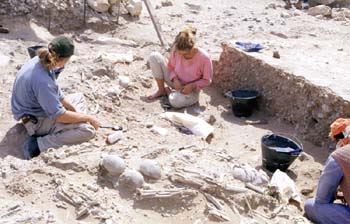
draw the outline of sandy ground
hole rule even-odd
[[[245,162],[258,169],[261,165],[261,153],[260,140],[263,135],[272,132],[294,135],[294,127],[261,113],[255,113],[251,119],[268,119],[268,125],[246,125],[243,120],[232,115],[230,101],[226,99],[213,87],[207,88],[202,94],[199,105],[182,110],[207,120],[211,115],[216,118],[214,137],[210,144],[195,136],[183,134],[159,115],[165,111],[161,106],[162,101],[146,102],[145,97],[156,90],[146,63],[147,57],[153,50],[164,52],[159,45],[148,14],[145,9],[139,19],[121,18],[121,26],[109,25],[95,18],[89,18],[87,29],[65,32],[76,40],[77,53],[60,76],[59,82],[66,94],[82,91],[87,98],[89,113],[93,112],[105,124],[120,124],[126,129],[122,140],[113,145],[106,145],[104,139],[112,131],[100,129],[94,140],[79,146],[67,147],[46,153],[30,161],[22,161],[16,147],[9,147],[9,139],[3,139],[15,122],[12,118],[10,107],[11,88],[18,68],[28,59],[26,48],[39,43],[47,43],[53,36],[44,28],[25,18],[3,18],[2,23],[12,29],[10,34],[0,34],[0,52],[10,58],[9,65],[1,67],[0,74],[0,119],[0,137],[3,141],[0,150],[0,162],[2,174],[0,181],[0,220],[4,223],[28,223],[30,219],[37,223],[210,223],[206,214],[206,200],[201,191],[196,197],[185,199],[164,199],[138,200],[119,186],[114,187],[111,180],[103,174],[99,166],[101,158],[110,153],[116,153],[124,159],[128,167],[137,169],[141,159],[153,158],[162,166],[162,179],[158,181],[146,180],[148,187],[154,189],[188,187],[168,180],[177,169],[193,169],[216,177],[222,182],[243,186],[241,182],[232,177],[231,165]],[[283,5],[281,1],[239,1],[211,0],[201,1],[179,0],[169,7],[161,7],[156,10],[166,37],[169,43],[182,26],[189,23],[199,28],[198,45],[208,51],[215,60],[220,53],[220,42],[225,41],[247,40],[259,42],[268,48],[256,56],[302,76],[320,85],[329,87],[344,97],[348,97],[346,87],[349,53],[349,44],[346,40],[348,24],[331,20],[316,19],[300,11],[300,15],[282,19],[281,13],[287,11],[282,8],[264,9],[271,2]],[[307,192],[303,199],[311,197],[314,193],[323,163],[328,154],[328,149],[317,147],[307,142],[303,142],[305,153],[304,159],[297,159],[287,173],[296,183],[299,191]],[[276,218],[269,220],[257,215],[249,216],[249,210],[241,195],[217,195],[231,221],[227,223],[308,223],[301,218],[304,212],[291,203]],[[88,215],[76,220],[75,208],[57,196],[62,188],[86,201],[95,202]],[[246,195],[253,209],[268,214],[278,206],[276,199],[250,192]],[[123,53],[132,51],[135,56],[133,63],[113,65],[109,60],[96,60],[98,52]],[[139,44],[136,48],[112,44],[98,44],[95,39],[102,36],[132,40]],[[151,132],[149,126],[159,126],[167,129],[168,133],[165,137]],[[128,76],[131,82],[128,88],[119,87],[119,76]],[[280,61],[272,58],[272,50],[278,50],[281,55]],[[239,208],[240,217],[231,210],[233,200]],[[185,3],[201,4],[200,11],[194,10]],[[123,89],[118,97],[112,94],[111,87]],[[285,34],[288,38],[282,38],[272,35],[271,31]],[[154,6],[161,4],[158,0],[153,2]],[[194,146],[183,150],[178,150],[189,145]]]

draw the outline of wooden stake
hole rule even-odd
[[[84,12],[83,18],[84,26],[86,26],[86,4],[87,0],[84,0],[83,14]]]
[[[145,4],[150,16],[155,29],[157,33],[157,34],[162,46],[167,47],[165,41],[163,40],[165,40],[161,32],[161,28],[157,19],[154,15],[155,14],[152,6],[149,0],[143,0]]]

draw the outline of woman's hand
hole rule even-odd
[[[183,88],[182,84],[178,78],[176,76],[173,80],[173,82],[175,90],[179,91],[180,90]]]
[[[181,92],[185,95],[187,95],[191,93],[196,87],[194,83],[190,83],[190,84],[185,85],[182,90]]]

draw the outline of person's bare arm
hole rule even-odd
[[[100,127],[100,123],[96,118],[92,116],[70,111],[67,111],[63,114],[58,116],[56,119],[57,122],[65,123],[70,124],[85,122],[87,122],[91,124],[96,130]]]
[[[68,101],[64,99],[63,99],[60,101],[65,108],[66,110],[76,112],[76,110],[74,106]]]

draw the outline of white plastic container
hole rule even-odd
[[[107,137],[106,142],[108,144],[113,144],[122,138],[123,134],[123,132],[121,131],[117,131],[111,134]]]

